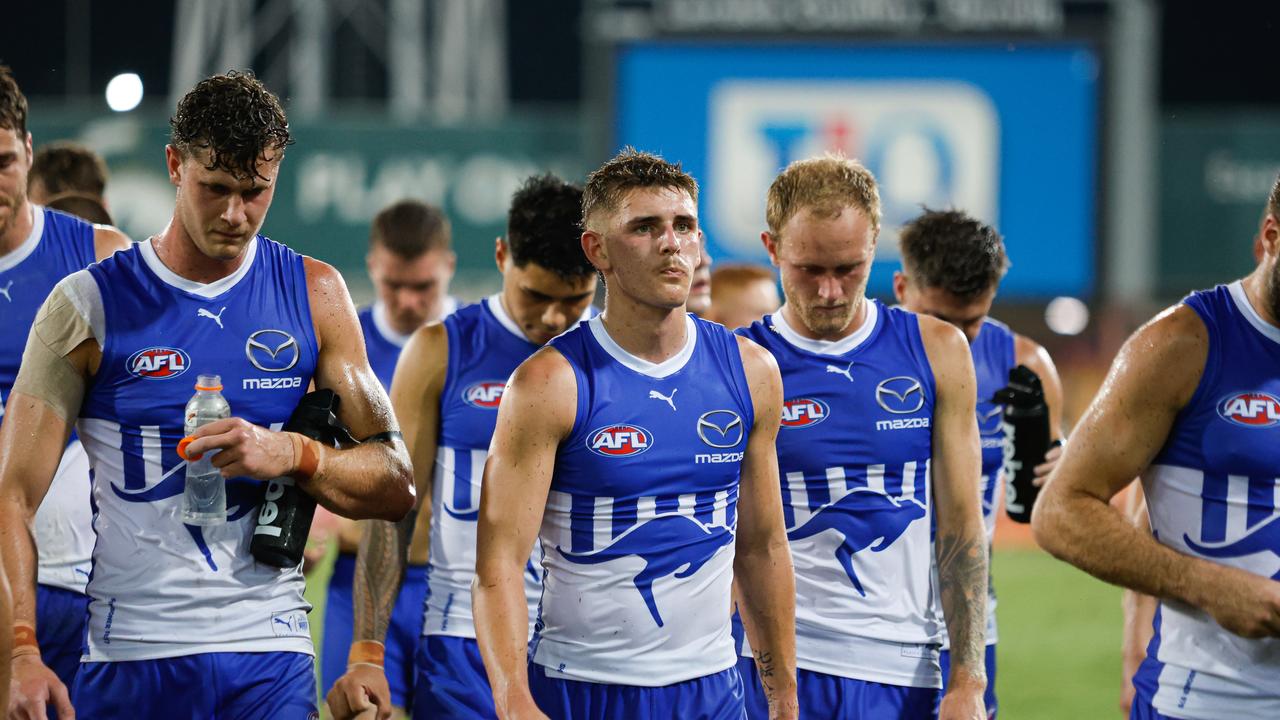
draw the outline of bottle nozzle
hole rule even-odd
[[[217,392],[223,389],[219,375],[199,375],[195,387],[197,391]]]

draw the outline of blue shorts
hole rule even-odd
[[[543,666],[531,663],[529,669],[530,690],[538,707],[553,720],[716,720],[742,720],[746,718],[743,702],[742,681],[735,668],[686,681],[658,687],[627,686],[549,678]]]
[[[1162,714],[1154,707],[1153,701],[1159,685],[1159,677],[1164,665],[1154,658],[1159,638],[1159,614],[1157,614],[1155,637],[1148,648],[1147,655],[1139,666],[1132,680],[1135,690],[1135,695],[1131,705],[1129,720],[1172,720],[1174,719]]]
[[[998,706],[995,689],[996,685],[996,645],[992,643],[985,646],[985,668],[987,676],[987,684],[984,696],[984,704],[989,720],[994,720],[997,715]],[[940,662],[943,680],[943,691],[945,694],[946,684],[949,676],[950,664],[949,650],[942,650],[940,654]]]
[[[800,720],[828,720],[835,718],[890,720],[931,720],[937,717],[936,707],[940,693],[938,689],[902,686],[851,679],[800,669],[796,672]],[[747,691],[747,717],[751,720],[768,720],[768,706],[752,659],[741,658],[737,667]]]
[[[413,697],[414,673],[414,658],[423,627],[427,585],[427,570],[425,565],[409,565],[390,619],[385,642],[385,667],[393,704],[407,709]],[[357,556],[341,552],[337,557],[327,593],[321,655],[321,678],[323,693],[327,693],[346,671],[348,653],[352,641],[354,620],[353,601],[353,581]]]
[[[83,663],[76,679],[71,698],[78,718],[119,718],[167,720],[174,718],[206,718],[210,720],[305,720],[318,717],[313,658],[307,654],[288,652],[260,653],[210,653],[151,660]]]
[[[85,629],[89,599],[87,595],[53,586],[37,585],[37,641],[40,647],[42,660],[58,677],[68,689],[72,688],[84,651]]]
[[[422,637],[417,651],[413,703],[413,717],[417,720],[450,720],[497,719],[491,690],[476,639],[435,635]]]

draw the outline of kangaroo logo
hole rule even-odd
[[[667,514],[631,527],[619,536],[606,548],[588,553],[575,554],[557,545],[557,550],[568,561],[580,564],[600,564],[633,554],[646,562],[644,567],[632,580],[658,627],[665,626],[652,590],[654,580],[672,575],[681,579],[692,576],[711,560],[720,548],[730,544],[734,539],[728,528],[723,526],[707,526],[692,518],[676,514]]]
[[[14,282],[11,278],[3,288],[0,288],[0,294],[3,294],[7,301],[12,302],[10,291]]]
[[[792,541],[809,538],[831,529],[842,536],[843,542],[836,548],[835,555],[856,590],[865,597],[866,593],[853,567],[853,555],[865,549],[880,552],[894,544],[912,522],[924,517],[926,513],[924,506],[913,499],[895,499],[868,488],[854,488],[845,496],[819,509],[807,522],[788,532],[788,539]]]
[[[197,316],[200,317],[212,319],[216,323],[220,329],[223,329],[223,323],[221,319],[222,314],[225,312],[226,308],[224,305],[216,315],[209,310],[204,308],[199,308],[197,311]]]
[[[847,367],[843,369],[831,364],[826,365],[826,372],[842,375],[850,382],[854,382],[851,376],[852,361]]]
[[[1187,546],[1200,555],[1212,558],[1237,558],[1264,552],[1270,552],[1276,556],[1280,556],[1280,514],[1276,514],[1259,524],[1254,530],[1243,537],[1233,541],[1199,543],[1192,540],[1189,535],[1184,534],[1183,539]],[[1280,570],[1271,577],[1275,580],[1280,580]]]
[[[669,396],[665,396],[656,390],[650,390],[648,396],[649,399],[659,399],[668,403],[673,411],[676,411],[676,407],[674,403],[674,395],[678,392],[678,388],[674,388]]]

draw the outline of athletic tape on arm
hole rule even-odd
[[[90,322],[90,313],[73,301],[73,296],[79,301],[74,289],[68,289],[68,278],[55,287],[38,312],[27,340],[18,374],[12,392],[33,396],[47,403],[64,421],[73,422],[78,416],[87,381],[67,359],[67,355],[86,340],[97,340]]]

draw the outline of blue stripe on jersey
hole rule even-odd
[[[5,338],[0,344],[0,422],[3,416],[3,406],[15,380],[30,328],[40,307],[56,284],[65,277],[92,264],[95,259],[94,233],[92,224],[60,212],[34,206],[37,227],[33,227],[33,236],[9,253],[0,257],[0,337]]]

